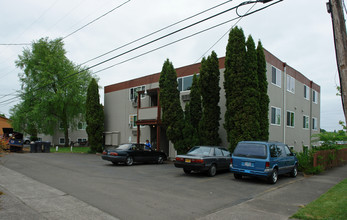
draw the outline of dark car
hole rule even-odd
[[[247,141],[239,142],[234,151],[232,157],[232,161],[230,165],[230,171],[233,172],[236,179],[240,179],[244,176],[266,177],[269,182],[273,184],[277,182],[278,175],[283,174],[289,174],[293,177],[297,176],[298,161],[294,153],[291,152],[287,145],[277,142],[267,142]]]
[[[193,171],[202,172],[207,171],[208,176],[214,176],[218,170],[228,170],[229,168],[231,156],[230,152],[226,149],[222,147],[216,146],[195,146],[185,155],[178,155],[174,164],[176,168],[183,168],[183,170],[187,175]]]
[[[112,162],[113,164],[124,163],[129,166],[136,162],[140,162],[144,163],[149,162],[155,162],[159,164],[162,164],[164,160],[167,160],[167,157],[165,153],[145,148],[145,144],[133,144],[129,143],[131,144],[122,144],[117,147],[113,149],[104,150],[103,152],[102,159],[105,160]]]

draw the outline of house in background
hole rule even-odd
[[[11,120],[3,116],[0,116],[0,135],[3,135],[3,128],[12,128],[12,125],[10,123]]]
[[[264,49],[267,65],[268,94],[270,99],[269,108],[269,140],[283,142],[297,151],[301,151],[304,146],[311,146],[311,136],[316,133],[319,133],[320,121],[320,86],[315,83]],[[159,81],[160,73],[156,73],[151,75],[107,86],[104,89],[105,139],[105,145],[117,145],[121,143],[132,142],[144,142],[148,138],[154,147],[166,153],[172,158],[176,156],[176,152],[173,147],[172,143],[166,137],[165,130],[161,124],[161,114],[159,88]],[[199,63],[176,69],[178,80],[178,89],[180,93],[181,104],[183,108],[190,99],[190,89],[194,72],[199,73],[201,64]],[[225,57],[219,58],[220,78],[220,97],[221,117],[219,131],[220,136],[222,140],[222,146],[228,147],[227,136],[226,132],[223,126],[224,122],[224,117],[226,109],[225,104],[225,92],[223,87],[225,66],[224,67]]]

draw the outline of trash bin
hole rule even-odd
[[[51,143],[52,142],[44,142],[44,152],[46,153],[50,153]]]
[[[37,153],[37,150],[36,143],[32,143],[34,142],[30,143],[30,153]]]
[[[37,141],[35,142],[36,146],[36,149],[37,153],[41,153],[44,152],[44,146],[42,141]]]

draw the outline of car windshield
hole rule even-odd
[[[267,158],[267,154],[266,145],[262,144],[244,143],[240,143],[242,144],[238,144],[233,154],[235,156],[244,157],[255,158],[259,158],[263,159]]]
[[[199,146],[201,147],[193,147],[190,151],[189,150],[187,154],[190,155],[202,156],[206,156],[210,155],[211,148],[209,147],[203,147]]]
[[[122,144],[117,147],[116,146],[116,150],[128,150],[131,146],[131,144]]]

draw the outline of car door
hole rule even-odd
[[[287,158],[284,147],[283,145],[277,145],[276,148],[277,149],[278,161],[279,171],[278,169],[279,174],[282,174],[287,172],[286,162]]]
[[[138,149],[139,147],[141,155],[141,160],[144,162],[151,162],[155,160],[155,152],[150,149],[146,149],[144,144],[139,144],[138,147],[139,145]]]
[[[286,155],[286,160],[287,172],[293,171],[292,170],[295,164],[295,158],[293,153],[292,153],[287,145],[284,146],[284,147]]]
[[[215,152],[214,153],[215,159],[216,157],[217,168],[220,169],[224,169],[226,165],[226,162],[221,149],[219,148],[214,148]]]
[[[229,169],[231,158],[231,154],[228,150],[224,148],[220,148],[223,154],[224,162],[225,160],[224,164],[226,169]]]
[[[276,165],[279,166],[279,161],[280,157],[279,157],[277,148],[275,144],[271,144],[273,145],[270,145],[269,150],[270,148],[270,168],[272,168]]]

